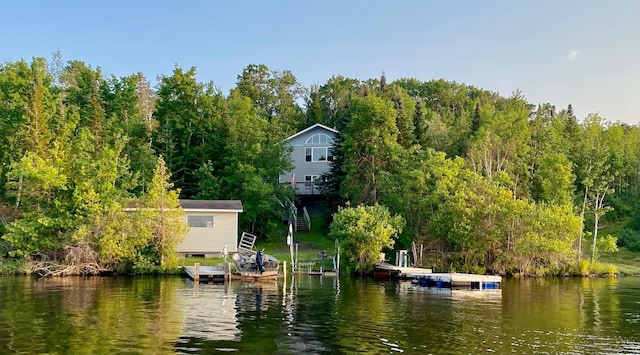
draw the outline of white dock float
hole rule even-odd
[[[495,275],[463,274],[465,273],[432,273],[427,275],[423,274],[417,275],[413,274],[408,276],[418,281],[421,286],[448,288],[466,288],[483,290],[484,289],[499,289],[503,277]]]

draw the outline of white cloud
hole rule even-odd
[[[566,56],[566,58],[568,62],[572,62],[577,58],[580,53],[581,55],[581,51],[575,50],[570,50]]]

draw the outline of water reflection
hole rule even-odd
[[[228,351],[253,354],[406,353],[410,354],[527,353],[581,354],[586,353],[640,353],[640,279],[536,279],[506,280],[501,290],[469,291],[426,288],[403,282],[376,282],[364,279],[301,275],[264,283],[195,284],[183,278],[68,278],[60,279],[0,278],[0,354],[28,353],[87,354],[174,354],[205,354]]]

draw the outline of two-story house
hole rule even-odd
[[[336,136],[339,132],[336,130],[318,123],[303,130],[287,138],[288,143],[292,148],[291,156],[293,161],[294,169],[290,172],[280,175],[280,183],[290,183],[295,190],[297,195],[319,195],[321,192],[317,185],[321,175],[327,173],[330,168],[330,163],[333,159],[330,149]]]

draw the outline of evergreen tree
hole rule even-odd
[[[141,211],[145,217],[153,239],[147,247],[150,252],[154,262],[159,263],[160,267],[164,269],[170,269],[175,268],[177,262],[176,257],[177,246],[183,239],[187,229],[185,214],[181,207],[178,199],[179,191],[173,190],[173,185],[170,181],[171,174],[168,170],[163,158],[160,156],[157,163],[151,183],[148,190],[143,197],[143,211]]]
[[[351,104],[351,119],[345,130],[345,140],[343,146],[346,165],[346,177],[342,189],[343,194],[348,197],[350,201],[360,204],[372,205],[377,202],[377,174],[392,168],[392,159],[400,147],[397,142],[398,130],[396,124],[396,114],[391,102],[372,94],[363,98],[353,98]]]

